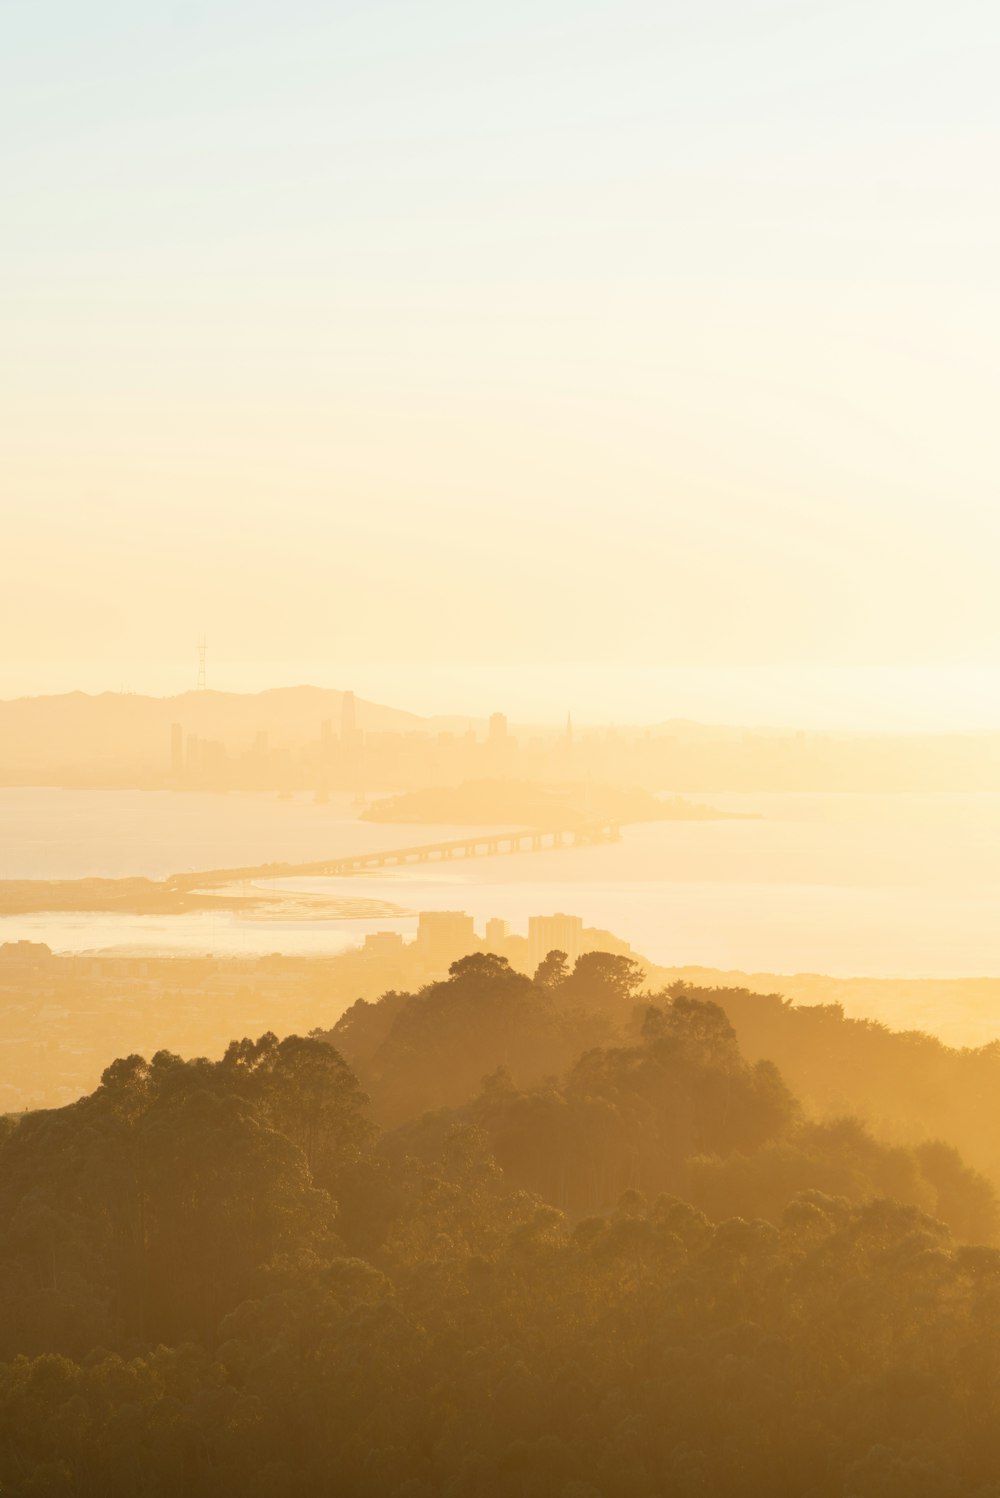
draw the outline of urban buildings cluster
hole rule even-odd
[[[1000,790],[1000,734],[845,734],[721,726],[671,719],[645,727],[511,725],[500,711],[484,723],[460,718],[427,719],[331,690],[303,686],[250,695],[197,691],[170,700],[115,693],[17,699],[0,705],[0,782],[7,785],[257,791],[311,795],[321,800],[334,791],[371,799],[394,793],[506,780],[543,785],[590,784],[659,792],[851,791]]]
[[[472,952],[491,951],[506,957],[517,970],[532,973],[549,950],[563,950],[571,961],[590,949],[629,954],[630,947],[611,933],[585,927],[580,917],[560,914],[532,916],[526,936],[512,934],[506,920],[489,920],[482,936],[477,935],[472,916],[462,911],[421,912],[415,939],[388,930],[369,934],[361,946],[330,956],[274,954],[249,957],[124,955],[113,952],[56,954],[46,944],[25,940],[0,944],[0,1113],[66,1104],[95,1087],[110,1056],[135,1053],[151,1056],[161,1049],[188,1055],[220,1055],[231,1038],[274,1030],[284,1034],[331,1027],[346,1007],[360,996],[372,1000],[389,989],[410,990],[446,977],[453,961]]]
[[[178,720],[170,730],[168,783],[179,788],[276,790],[279,794],[310,792],[320,801],[333,791],[352,793],[358,800],[394,791],[452,786],[474,781],[511,779],[542,784],[590,782],[680,793],[833,790],[856,791],[944,789],[959,784],[969,791],[1000,789],[1000,734],[879,736],[719,728],[680,722],[649,728],[537,728],[512,728],[503,712],[493,713],[486,727],[444,730],[364,728],[352,693],[344,693],[339,724],[328,717],[317,723],[314,735],[302,741],[275,743],[264,729],[240,746],[188,733]]]
[[[292,792],[311,789],[321,800],[334,789],[359,795],[390,789],[456,784],[465,779],[506,779],[517,770],[520,745],[502,712],[490,716],[485,735],[474,730],[433,732],[361,729],[354,692],[343,692],[339,724],[329,717],[319,721],[316,737],[299,745],[272,743],[267,730],[258,730],[250,743],[235,749],[222,741],[187,732],[182,722],[174,722],[170,729],[169,776],[177,787],[274,789]]]
[[[598,950],[627,955],[631,954],[631,946],[609,932],[585,926],[581,917],[563,913],[529,916],[527,936],[512,933],[509,922],[498,917],[487,920],[482,937],[476,934],[473,916],[463,911],[420,912],[416,937],[408,943],[399,932],[373,932],[365,938],[363,951],[384,960],[409,955],[428,978],[442,976],[457,957],[478,951],[488,951],[504,957],[518,970],[531,973],[551,950],[563,951],[571,963],[586,951]]]

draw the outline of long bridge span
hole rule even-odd
[[[215,885],[276,878],[349,876],[385,868],[445,861],[613,842],[621,839],[620,826],[615,820],[549,829],[531,828],[519,831],[488,833],[456,839],[305,863],[275,863],[174,874],[166,882],[173,887],[203,888]]]

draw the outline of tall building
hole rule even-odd
[[[419,912],[416,946],[418,954],[434,969],[446,969],[452,962],[476,949],[477,943],[475,935],[473,917],[463,912],[447,911]]]
[[[346,691],[342,694],[340,734],[342,742],[346,744],[354,742],[357,729],[356,724],[356,707],[354,691]]]
[[[174,722],[171,727],[170,766],[172,778],[180,779],[183,773],[184,763],[183,731],[180,723]]]
[[[571,964],[581,955],[583,940],[583,918],[562,913],[547,916],[530,916],[528,925],[529,959],[532,969],[536,968],[546,955],[553,950],[565,952]]]
[[[517,739],[509,733],[506,715],[500,712],[495,712],[489,718],[487,739],[483,749],[483,765],[486,773],[492,777],[502,778],[508,776],[512,771],[517,751]]]
[[[486,922],[485,931],[485,943],[490,950],[502,954],[502,949],[510,934],[509,922],[499,918],[491,918]]]

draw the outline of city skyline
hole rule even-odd
[[[717,726],[858,733],[974,733],[1000,731],[1000,666],[977,664],[958,666],[664,667],[623,664],[614,670],[576,661],[547,666],[535,662],[465,668],[433,662],[332,665],[322,661],[243,663],[230,657],[208,658],[208,691],[248,696],[301,686],[330,691],[355,690],[359,698],[423,717],[486,721],[500,702],[511,722],[554,730],[564,726],[567,714],[581,727],[637,727],[681,719]],[[116,693],[163,698],[179,697],[197,690],[197,655],[194,649],[165,663],[133,661],[133,671],[107,662],[0,665],[0,703],[29,697]]]

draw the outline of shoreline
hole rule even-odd
[[[111,914],[141,916],[179,916],[193,913],[219,911],[251,914],[258,919],[372,919],[393,918],[410,914],[405,908],[385,901],[347,896],[340,897],[292,889],[272,892],[250,885],[246,894],[215,894],[173,883],[132,877],[120,879],[36,880],[0,881],[0,917],[48,914]]]

